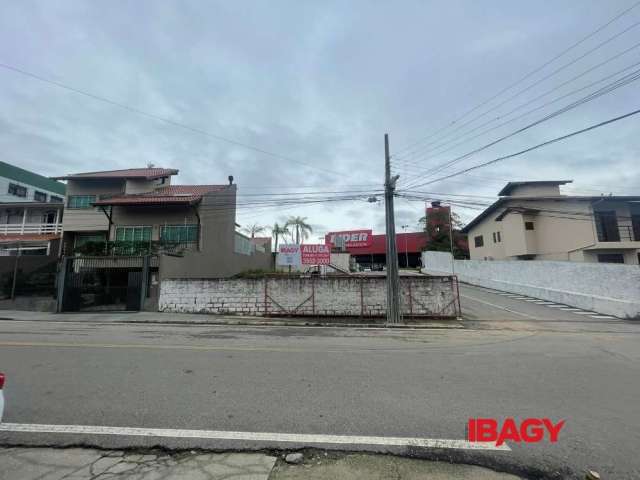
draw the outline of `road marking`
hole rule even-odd
[[[540,303],[540,300],[531,298],[529,299],[524,300],[528,302]]]
[[[531,319],[536,319],[536,317],[520,312],[498,305],[482,300],[478,299],[474,297],[470,297],[466,295],[460,294],[460,297],[471,300],[502,310]]]
[[[578,308],[568,307],[564,307],[560,309],[564,311],[575,312],[582,311],[582,309]]]
[[[551,302],[542,300],[538,300],[534,303],[541,305],[556,305],[555,302]]]
[[[466,440],[450,439],[437,439],[405,437],[360,436],[254,432],[203,430],[167,429],[99,426],[1,423],[0,431],[24,433],[45,433],[128,436],[181,438],[270,442],[281,442],[305,444],[374,445],[447,449],[480,450],[490,450],[511,451],[507,444],[498,446],[491,442],[470,442]]]
[[[591,315],[592,318],[601,319],[615,319],[617,318],[612,316],[606,315]]]
[[[568,306],[561,304],[547,304],[546,306],[549,308],[565,308]]]
[[[574,314],[579,315],[588,315],[592,316],[593,315],[597,315],[597,312],[585,311],[575,311]]]

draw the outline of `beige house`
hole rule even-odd
[[[543,260],[640,264],[640,196],[583,196],[561,195],[560,186],[571,182],[571,180],[548,181],[510,182],[498,193],[499,199],[468,224],[462,231],[468,235],[470,258],[474,260]]]

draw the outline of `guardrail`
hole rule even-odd
[[[41,234],[62,233],[62,223],[27,223],[21,224],[4,224],[0,225],[0,234]]]

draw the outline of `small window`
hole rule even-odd
[[[495,233],[494,231],[492,235],[493,237],[493,243],[497,243],[496,231]]]
[[[160,240],[165,243],[178,242],[196,242],[198,239],[198,224],[188,224],[186,225],[166,225],[161,227],[160,232]]]
[[[624,264],[624,258],[623,254],[598,254],[597,257],[599,263],[613,263]]]
[[[92,204],[96,201],[95,195],[76,195],[68,197],[68,208],[73,209],[85,209],[92,208]]]
[[[34,194],[34,200],[37,202],[46,202],[47,200],[47,194],[43,192],[37,191],[35,191]]]
[[[530,221],[526,221],[525,224],[525,230],[528,230],[533,231],[534,229],[534,222]]]
[[[482,247],[484,244],[482,235],[480,235],[474,237],[474,241],[475,247]]]
[[[500,232],[496,232],[498,244],[499,243],[501,242],[501,234]]]
[[[49,202],[52,203],[62,203],[63,201],[63,199],[62,198],[57,196],[51,195],[49,198]]]
[[[8,193],[19,197],[26,197],[27,195],[27,188],[24,186],[13,183],[10,183],[8,189]]]

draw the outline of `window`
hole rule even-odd
[[[482,247],[484,244],[482,235],[480,235],[474,237],[474,241],[475,247]]]
[[[533,231],[534,229],[534,222],[530,221],[526,221],[525,224],[525,230]]]
[[[623,254],[617,253],[610,253],[608,254],[598,254],[597,257],[599,263],[615,263],[624,264],[624,258]]]
[[[500,243],[501,241],[501,236],[500,232],[493,232],[493,242],[496,243]]]
[[[27,188],[24,186],[13,183],[10,183],[8,189],[8,193],[19,197],[26,197],[27,195]]]
[[[163,242],[198,242],[198,224],[189,224],[187,225],[170,225],[162,226],[160,230],[160,240]]]
[[[497,240],[500,244],[501,240],[501,234],[500,232],[496,232],[497,234]]]
[[[496,232],[493,232],[492,237],[493,235],[493,242],[496,243],[497,243],[496,234]]]
[[[96,201],[95,195],[74,195],[68,197],[68,208],[75,209],[85,209],[92,208],[92,203]]]
[[[116,232],[115,241],[150,241],[152,234],[152,226],[120,226],[116,228]]]
[[[35,191],[34,194],[34,200],[37,202],[46,202],[47,200],[47,194],[43,192],[37,191]]]
[[[596,232],[597,231],[598,240],[602,242],[620,241],[620,235],[618,227],[617,216],[615,211],[599,211],[595,213]]]
[[[49,202],[52,203],[62,203],[63,201],[63,199],[62,198],[57,196],[51,195],[49,199]]]

